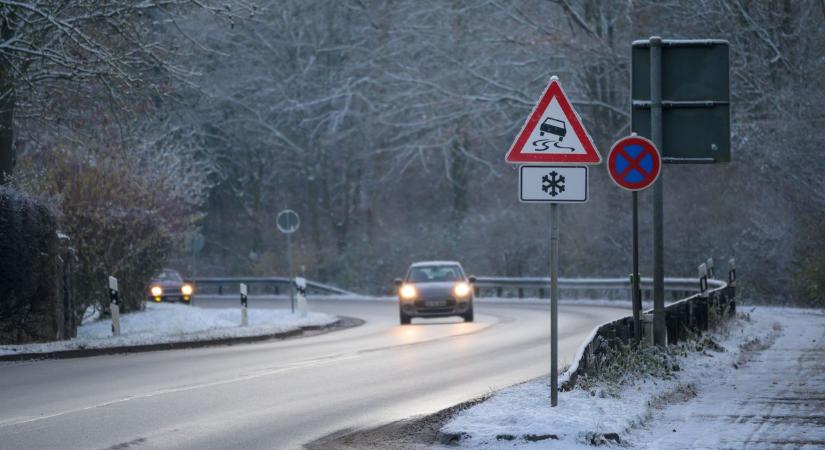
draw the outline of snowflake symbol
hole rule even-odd
[[[565,191],[564,185],[565,181],[565,177],[560,175],[555,171],[553,171],[548,174],[542,177],[542,191],[547,192],[550,196],[554,197]]]

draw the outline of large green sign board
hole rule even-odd
[[[725,40],[662,40],[662,104],[663,144],[660,150],[665,163],[708,163],[729,162],[731,158],[730,139],[730,100],[729,45]],[[631,129],[642,136],[651,138],[650,73],[650,44],[648,40],[633,42],[631,60],[631,90],[632,106]]]

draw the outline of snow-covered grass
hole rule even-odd
[[[749,443],[756,426],[730,431],[732,418],[725,416],[708,428],[708,416],[720,408],[744,418],[765,415],[765,402],[747,402],[750,397],[763,398],[770,373],[790,372],[785,383],[790,385],[805,381],[793,378],[794,363],[775,357],[774,368],[764,361],[748,364],[753,355],[777,342],[776,347],[809,349],[823,333],[824,316],[818,311],[759,307],[730,322],[699,345],[695,343],[669,349],[663,359],[675,364],[664,378],[635,374],[608,381],[593,380],[568,392],[560,392],[558,408],[550,408],[548,379],[538,379],[496,392],[490,399],[461,412],[442,428],[442,432],[462,434],[461,446],[473,448],[592,448],[593,443],[614,444],[617,438],[625,446],[659,448],[695,448],[698,441],[709,445],[699,448],[736,447]],[[674,405],[681,410],[668,420],[653,420]],[[825,375],[820,375],[821,386],[810,386],[814,392],[825,390]],[[735,434],[729,440],[719,439],[720,430]],[[743,378],[749,369],[758,374]],[[803,376],[810,381],[813,371]],[[685,428],[685,433],[676,433],[677,428]],[[782,329],[794,331],[783,335]],[[662,442],[662,435],[671,440]],[[767,442],[779,442],[766,437]]]
[[[338,319],[330,314],[308,312],[306,317],[302,317],[287,310],[253,309],[248,310],[249,326],[240,328],[241,315],[240,308],[216,309],[204,309],[178,304],[158,304],[150,303],[144,311],[121,315],[121,337],[112,337],[111,320],[107,319],[86,323],[78,328],[77,337],[72,340],[35,344],[0,346],[0,355],[20,353],[37,353],[94,348],[101,348],[204,340],[265,335],[289,331],[308,326],[321,326],[333,323]]]

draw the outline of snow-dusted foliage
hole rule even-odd
[[[557,74],[602,153],[629,130],[629,43],[654,34],[669,38],[721,38],[731,41],[733,163],[714,166],[669,166],[664,169],[666,270],[672,276],[693,275],[697,263],[712,255],[718,262],[736,256],[743,286],[765,290],[781,300],[791,284],[812,301],[823,301],[823,231],[823,168],[820,106],[825,98],[822,6],[816,2],[750,3],[724,0],[604,2],[593,0],[500,2],[414,0],[265,0],[224,4],[182,1],[103,2],[1,2],[8,23],[26,23],[9,29],[0,51],[13,67],[18,129],[16,142],[22,159],[33,153],[80,149],[90,161],[114,157],[191,210],[191,223],[207,238],[200,268],[216,274],[269,274],[286,272],[285,240],[274,231],[274,215],[287,206],[302,214],[302,229],[295,237],[298,266],[310,276],[373,292],[387,291],[411,259],[460,258],[471,272],[500,275],[546,274],[547,211],[516,202],[517,172],[501,160],[550,75]],[[630,199],[597,168],[591,172],[591,202],[563,209],[564,276],[621,275],[630,269]],[[641,194],[642,271],[650,274],[650,196]],[[186,271],[190,257],[173,260]]]

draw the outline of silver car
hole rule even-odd
[[[396,279],[395,283],[398,289],[400,324],[410,324],[413,317],[437,317],[460,316],[467,322],[473,322],[473,302],[475,277],[466,277],[464,270],[458,262],[450,261],[430,261],[415,263],[411,265],[404,279]]]

